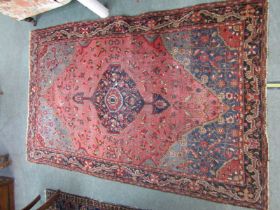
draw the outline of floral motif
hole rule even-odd
[[[91,210],[141,210],[134,208],[120,205],[109,203],[102,202],[89,198],[71,194],[59,191],[59,197],[55,201],[50,207],[47,208],[50,210],[64,210],[68,209]],[[46,192],[46,198],[49,199],[58,191],[47,189]]]
[[[28,143],[28,159],[33,162],[42,163],[78,171],[105,178],[214,201],[261,209],[267,209],[267,144],[265,134],[265,64],[266,2],[261,0],[240,0],[235,2],[206,4],[177,10],[146,14],[139,17],[125,17],[111,18],[96,22],[74,23],[33,31],[31,41],[31,62],[30,105]],[[119,88],[115,89],[110,85],[103,89],[98,89],[99,82],[111,65],[118,65],[118,71],[128,75],[126,81],[133,80],[133,94],[138,92],[131,102],[139,101],[140,106],[132,121],[116,132],[108,133],[108,126],[101,121],[109,111],[118,112],[123,105],[124,98]],[[107,111],[100,118],[96,104],[96,90],[100,90],[103,95],[98,103]],[[85,39],[82,28],[88,28]],[[58,38],[57,36],[62,30],[64,34]],[[118,120],[126,119],[119,116]]]

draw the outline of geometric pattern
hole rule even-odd
[[[211,3],[175,10],[149,13],[134,17],[114,17],[98,21],[71,23],[33,31],[31,35],[31,51],[28,143],[27,148],[29,161],[77,171],[99,177],[145,187],[219,202],[260,209],[267,209],[267,143],[265,134],[266,28],[267,2],[262,0],[239,0],[234,2]]]
[[[118,133],[134,120],[136,116],[142,109],[145,103],[142,97],[139,92],[136,88],[136,84],[128,75],[125,71],[121,70],[120,65],[110,65],[108,70],[104,72],[100,81],[99,81],[97,89],[91,97],[84,97],[84,92],[79,92],[73,96],[73,100],[79,104],[83,104],[85,100],[89,100],[96,108],[98,113],[97,113],[102,125],[107,128],[107,131],[111,133]],[[163,98],[160,94],[153,94],[153,100],[151,104],[153,105],[153,114],[159,113],[163,111],[169,107],[168,101]],[[150,104],[147,101],[146,104]]]
[[[132,210],[139,210],[141,209],[129,207],[121,205],[114,204],[102,202],[89,198],[71,194],[64,192],[60,192],[59,195],[58,199],[49,207],[48,206],[48,210],[81,210]],[[46,192],[46,199],[50,199],[56,192],[55,190],[47,189]]]

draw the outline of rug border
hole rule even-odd
[[[263,28],[265,35],[262,42],[262,50],[261,54],[262,58],[261,67],[261,76],[260,80],[261,88],[261,105],[264,111],[265,112],[260,113],[260,118],[262,121],[262,137],[261,141],[262,151],[262,161],[261,159],[262,166],[261,175],[263,191],[260,199],[263,201],[262,208],[257,209],[263,210],[267,210],[269,205],[268,196],[269,198],[268,185],[268,149],[267,126],[267,122],[266,118],[267,114],[266,90],[267,67],[268,29],[268,0],[228,0],[230,1],[225,1],[208,3],[204,3],[192,6],[191,5],[183,8],[175,9],[162,10],[153,12],[146,12],[136,16],[115,16],[109,17],[105,19],[93,20],[82,21],[76,22],[76,21],[40,29],[36,29],[30,33],[30,41],[33,35],[39,33],[47,29],[57,29],[61,27],[67,27],[67,26],[75,23],[80,25],[87,24],[94,22],[101,22],[111,20],[117,20],[120,18],[137,18],[152,15],[156,15],[165,12],[175,13],[184,10],[192,9],[196,9],[202,7],[213,7],[219,5],[226,5],[230,4],[233,5],[243,3],[263,3],[264,16],[264,28]],[[129,181],[106,175],[92,173],[80,170],[71,170],[70,168],[57,164],[40,161],[40,162],[33,159],[29,156],[29,151],[34,151],[28,143],[29,139],[28,130],[29,132],[29,119],[30,115],[29,104],[30,95],[29,94],[28,105],[28,113],[27,140],[27,160],[34,163],[51,166],[56,168],[65,169],[70,171],[77,172],[93,176],[98,178],[105,179],[112,181],[116,181],[125,184],[131,184],[135,186],[144,187],[145,189],[156,190],[189,197],[201,199],[208,201],[214,202],[218,204],[232,204],[236,206],[251,208],[257,208],[253,203],[238,203],[234,200],[225,200],[218,198],[214,198],[207,195],[195,195],[188,192],[184,193],[156,187],[140,183]],[[29,85],[30,83],[31,64],[29,64]],[[31,56],[31,47],[29,50]],[[29,89],[30,91],[30,84]]]
[[[262,50],[261,55],[263,59],[262,60],[263,79],[261,84],[262,88],[261,93],[262,91],[262,96],[263,100],[261,100],[262,102],[263,112],[263,116],[261,117],[263,121],[262,124],[262,130],[263,138],[261,143],[262,143],[264,148],[262,148],[263,158],[262,162],[263,166],[262,171],[261,170],[264,186],[263,194],[262,198],[264,203],[263,208],[263,210],[268,210],[269,208],[269,154],[269,149],[268,138],[267,131],[268,133],[267,126],[267,90],[266,85],[267,81],[268,69],[267,63],[268,57],[268,20],[269,4],[269,0],[263,0],[264,2],[264,39],[262,43]]]
[[[192,5],[186,6],[182,8],[168,9],[153,11],[144,12],[137,15],[122,15],[110,16],[106,18],[100,19],[91,20],[73,21],[56,25],[51,26],[44,28],[39,28],[31,31],[31,33],[39,33],[39,32],[51,29],[57,29],[61,27],[67,27],[68,25],[75,24],[80,25],[89,24],[93,22],[103,22],[111,20],[115,20],[128,18],[132,20],[133,19],[141,18],[147,16],[153,15],[156,16],[161,14],[162,13],[167,13],[171,14],[173,13],[177,13],[181,11],[185,11],[190,10],[202,8],[206,6],[210,8],[219,5],[223,6],[228,5],[244,4],[253,3],[259,3],[263,2],[264,3],[270,1],[268,0],[218,0],[211,2],[207,3],[203,3]]]
[[[112,207],[119,208],[121,208],[117,210],[122,210],[122,208],[125,208],[127,210],[145,210],[145,209],[140,209],[137,207],[127,206],[122,204],[112,203],[105,201],[98,200],[94,198],[91,198],[87,196],[78,195],[59,190],[59,192],[66,196],[72,196],[78,199],[81,199],[89,201],[93,203],[96,202],[101,206],[103,205],[107,205]],[[49,189],[51,188],[47,188],[44,190],[45,194],[45,199],[47,199],[47,193],[53,194],[58,191],[57,190]],[[147,208],[146,210],[149,210]],[[99,208],[98,206],[97,208]]]

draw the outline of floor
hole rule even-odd
[[[14,163],[8,169],[2,170],[0,175],[15,176],[16,184],[16,209],[22,208],[38,194],[44,195],[45,188],[60,189],[67,192],[92,197],[99,200],[143,208],[157,210],[232,210],[244,209],[228,205],[224,205],[177,195],[105,180],[82,174],[59,169],[47,166],[32,164],[26,161],[26,145],[28,84],[29,32],[34,29],[41,28],[73,21],[90,20],[99,18],[77,2],[75,1],[68,5],[40,16],[38,26],[34,27],[30,24],[13,20],[0,14],[0,87],[4,92],[4,96],[0,96],[0,153],[9,152]],[[270,148],[270,210],[280,210],[280,203],[279,199],[280,185],[279,179],[280,167],[279,139],[280,133],[279,125],[280,115],[278,108],[280,104],[280,90],[268,90],[268,132]],[[148,11],[178,8],[208,1],[204,0],[109,0],[105,1],[110,9],[111,15],[136,15]],[[280,0],[270,0],[269,38],[268,81],[280,81],[280,73],[278,67],[280,63],[280,51],[278,41],[280,37]]]

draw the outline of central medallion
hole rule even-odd
[[[102,125],[106,127],[109,132],[114,133],[118,133],[134,120],[137,114],[140,112],[144,105],[144,101],[138,90],[137,90],[135,82],[129,76],[126,72],[122,70],[120,65],[110,65],[108,69],[103,74],[98,84],[98,86],[94,94],[94,100],[93,102],[97,110],[98,116],[102,123]]]
[[[105,97],[105,102],[107,107],[110,111],[111,112],[116,112],[121,109],[121,108],[123,105],[123,98],[119,90],[120,89],[114,88],[109,89]]]
[[[133,79],[123,70],[122,70],[120,65],[110,65],[106,71],[103,74],[94,93],[91,97],[85,97],[83,92],[76,93],[73,97],[73,99],[76,103],[83,104],[85,100],[89,100],[96,107],[97,113],[102,125],[107,128],[108,133],[118,133],[125,128],[132,122],[134,121],[137,115],[142,109],[144,105],[153,105],[153,110],[152,114],[158,114],[167,109],[170,105],[168,101],[159,94],[153,93],[153,102],[145,102],[143,98],[139,92]]]

